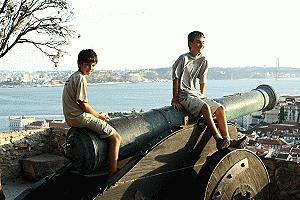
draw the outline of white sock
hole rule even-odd
[[[229,142],[230,140],[230,136],[228,135],[223,137],[226,138]]]
[[[218,133],[216,134],[213,135],[213,136],[215,140],[223,139],[222,138],[222,136]]]

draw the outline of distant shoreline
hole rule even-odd
[[[91,86],[104,85],[109,85],[128,84],[146,83],[165,82],[171,82],[172,80],[167,79],[163,79],[161,80],[152,80],[132,82],[126,81],[122,82],[115,81],[117,82],[102,82],[94,83],[96,82],[89,83],[87,84]],[[64,83],[60,83],[62,84],[56,84],[38,85],[0,85],[0,88],[37,88],[56,87],[63,87],[64,85]],[[278,81],[287,80],[295,80],[300,79],[300,77],[282,77],[277,79],[273,78],[244,78],[236,79],[238,78],[232,79],[207,79],[210,80],[222,81],[229,80],[264,80],[262,79],[269,80],[274,80]]]
[[[129,84],[142,83],[146,83],[163,82],[171,82],[171,80],[160,80],[158,81],[148,81],[132,82],[105,82],[93,83],[89,83],[87,84],[91,86],[104,85],[110,85],[125,84]],[[54,84],[52,85],[23,85],[7,86],[1,86],[0,84],[0,88],[31,88],[38,87],[36,88],[49,87],[61,87],[65,85],[63,84]]]
[[[95,70],[92,75],[87,77],[87,80],[90,85],[117,84],[157,82],[167,82],[172,81],[172,67],[167,68],[155,68],[135,70],[127,70],[123,71],[119,70]],[[231,68],[209,67],[208,80],[242,80],[244,79],[249,80],[253,79],[258,80],[262,79],[269,80],[284,80],[300,78],[300,68],[280,68],[278,69],[270,67],[261,68],[257,67]],[[32,72],[0,71],[1,76],[0,81],[0,87],[3,88],[28,87],[61,87],[73,72],[71,71],[38,71]]]

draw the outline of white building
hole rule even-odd
[[[264,122],[271,124],[274,123],[278,123],[279,119],[280,107],[275,107],[274,109],[267,111],[266,111],[262,114],[264,114]]]
[[[295,102],[294,104],[290,104],[283,106],[283,110],[284,118],[285,122],[298,122],[299,124],[300,120],[300,102]]]
[[[237,118],[237,124],[241,127],[245,128],[246,130],[250,128],[250,124],[252,123],[252,117],[251,115],[247,115],[242,117],[241,116],[238,120]]]
[[[274,158],[276,159],[286,161],[292,161],[293,160],[291,155],[287,153],[278,153],[276,157]]]
[[[45,120],[40,120],[42,121],[35,121],[27,125],[26,126],[26,130],[30,130],[44,128],[49,128],[49,122]]]
[[[35,117],[23,116],[10,116],[9,119],[9,126],[11,131],[19,131],[25,129],[26,126],[35,121],[36,121]]]

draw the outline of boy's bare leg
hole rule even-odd
[[[218,133],[219,135],[219,132],[213,120],[211,110],[209,106],[205,104],[202,106],[201,113],[202,113],[205,124],[208,126],[214,137],[215,138],[217,137],[215,137]]]
[[[121,141],[121,135],[120,137],[119,133],[115,132],[115,134],[114,134],[108,138],[109,140],[109,149],[108,153],[109,169],[109,177],[111,177],[117,170],[117,164],[119,152]]]
[[[243,148],[247,145],[248,141],[248,137],[246,136],[243,137],[237,140],[231,140],[230,139],[230,137],[228,129],[227,120],[225,112],[225,108],[221,106],[221,107],[218,108],[215,113],[216,119],[218,123],[218,127],[223,138],[227,137],[226,138],[230,140],[230,141],[230,147],[239,148]]]
[[[218,127],[220,131],[220,134],[224,137],[229,137],[229,133],[228,129],[227,120],[225,112],[225,108],[222,106],[220,107],[218,107],[214,114],[215,114],[216,119],[218,123]]]
[[[204,119],[204,121],[209,128],[212,133],[213,136],[216,141],[216,146],[218,150],[225,148],[227,148],[230,144],[230,140],[229,142],[228,138],[222,138],[221,134],[220,134],[218,129],[215,124],[212,116],[210,107],[206,104],[202,107],[201,111]]]

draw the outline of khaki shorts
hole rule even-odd
[[[67,120],[69,125],[73,127],[85,127],[90,129],[95,132],[99,133],[101,139],[102,138],[106,138],[116,133],[116,130],[105,121],[98,118],[89,113],[84,113],[75,118],[69,119]]]
[[[214,114],[218,107],[222,106],[221,104],[217,102],[210,98],[206,97],[201,97],[198,95],[192,94],[189,94],[185,95],[180,95],[180,99],[179,99],[181,104],[186,110],[187,111],[195,117],[199,117],[201,114],[202,116],[201,111],[202,107],[205,103],[208,104],[211,110],[212,114]]]

